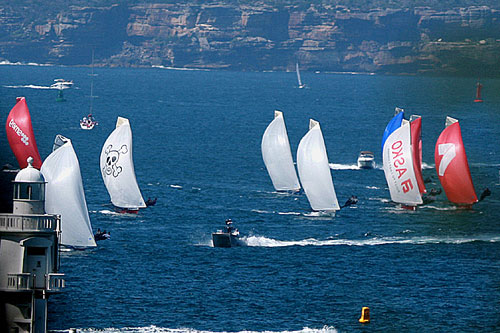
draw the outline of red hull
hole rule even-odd
[[[123,214],[138,214],[139,210],[140,209],[129,209],[117,207],[115,207],[115,211],[118,213]]]

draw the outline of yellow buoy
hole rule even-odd
[[[359,320],[360,323],[369,323],[370,321],[370,311],[369,307],[362,307],[362,311],[361,318]]]

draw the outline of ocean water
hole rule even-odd
[[[41,157],[49,155],[54,137],[59,133],[71,139],[78,155],[93,229],[111,230],[111,240],[99,242],[95,250],[62,253],[60,271],[66,274],[66,290],[49,298],[49,330],[64,333],[73,328],[83,332],[267,332],[450,331],[471,332],[500,330],[500,129],[500,80],[482,80],[484,103],[473,103],[476,79],[466,78],[437,78],[301,73],[307,88],[298,90],[294,73],[249,73],[155,69],[96,69],[94,113],[100,125],[91,131],[79,130],[78,120],[89,111],[90,77],[88,68],[25,66],[0,66],[0,112],[4,121],[17,96],[26,96]],[[457,209],[441,194],[436,202],[413,211],[402,210],[391,202],[382,169],[360,170],[355,165],[360,150],[372,150],[381,165],[380,140],[386,124],[391,119],[395,105],[406,109],[406,113],[422,115],[424,177],[431,177],[428,187],[440,188],[433,162],[434,146],[448,114],[459,119],[474,184],[479,195],[486,186],[493,194],[470,210]],[[309,117],[320,122],[340,204],[353,194],[359,198],[359,204],[339,211],[335,217],[311,213],[305,194],[276,194],[261,159],[259,141],[276,108],[283,111],[294,158],[300,138],[307,132]],[[137,216],[114,214],[99,171],[99,155],[105,139],[114,128],[117,116],[129,117],[134,137],[133,150],[137,179],[144,197],[159,198],[156,206],[141,211]],[[246,246],[224,249],[211,247],[211,233],[223,227],[225,218],[232,218],[240,231]],[[74,87],[65,91],[66,102],[55,102],[56,90],[46,89],[56,77],[75,81]],[[371,308],[371,324],[358,323],[363,305]]]

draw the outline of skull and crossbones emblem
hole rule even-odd
[[[107,175],[113,175],[113,177],[117,177],[122,171],[122,167],[118,165],[118,162],[121,154],[125,154],[129,151],[126,145],[122,145],[119,150],[113,150],[111,144],[105,149],[106,159],[105,164],[103,168],[103,172]]]

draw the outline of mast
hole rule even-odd
[[[91,75],[90,73],[91,78],[90,95],[90,106],[89,115],[92,115],[93,111],[93,100],[95,96],[93,94],[93,80],[95,75],[96,77],[96,74],[94,74],[94,49],[92,49],[92,56],[91,71]]]

